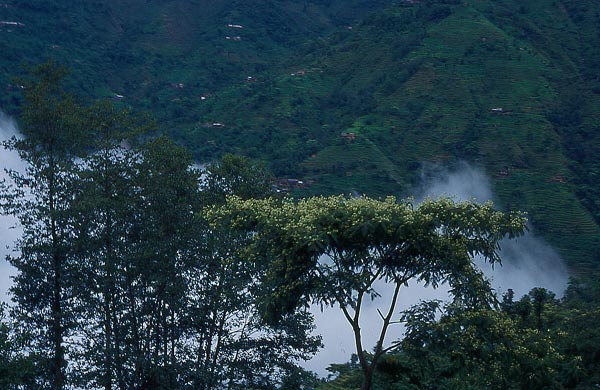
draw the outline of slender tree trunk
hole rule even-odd
[[[105,336],[105,347],[104,378],[104,390],[111,390],[112,386],[112,359],[111,334],[112,336],[111,324],[110,303],[105,295],[104,309],[105,311],[105,318],[104,320],[105,324],[104,328]]]
[[[112,325],[113,321],[112,303],[114,298],[113,277],[113,268],[112,225],[111,210],[107,208],[104,210],[105,216],[105,225],[104,244],[106,253],[104,261],[104,272],[105,276],[103,296],[104,300],[104,329],[105,335],[104,390],[111,390],[113,379],[112,375],[113,359],[114,354],[112,345],[113,335]],[[110,198],[111,190],[111,186],[108,174],[108,151],[104,149],[104,161],[102,169],[104,176],[104,192],[103,197]]]
[[[176,354],[175,356],[177,336],[175,318],[175,310],[171,309],[170,339],[170,344],[171,342],[170,349],[170,364],[175,367],[176,359]]]
[[[120,330],[120,325],[118,321],[118,317],[116,314],[116,300],[112,302],[113,306],[113,326],[115,342],[115,348],[114,346],[115,356],[115,363],[116,379],[120,390],[126,390],[125,378],[125,374],[123,366],[123,360],[121,354],[121,342],[122,338]]]
[[[104,351],[105,355],[104,368],[104,390],[111,390],[113,381],[112,372],[114,351],[113,346],[113,332],[112,325],[113,321],[112,304],[111,306],[113,290],[110,285],[110,281],[107,279],[104,295],[104,322],[105,342]],[[105,276],[110,279],[112,275]]]
[[[354,334],[357,354],[363,375],[363,382],[361,390],[371,390],[371,385],[373,373],[373,364],[369,363],[362,345],[362,340],[360,324],[359,322],[363,296],[364,296],[365,291],[358,291],[358,295],[355,310],[354,317],[351,317],[344,306],[343,308],[344,312],[352,327]]]
[[[132,338],[131,342],[133,351],[134,370],[133,377],[135,381],[141,381],[142,375],[142,349],[138,325],[138,314],[136,308],[136,303],[135,294],[133,290],[133,281],[130,275],[129,276],[130,270],[126,270],[126,287],[129,310],[129,320],[127,325],[131,334]]]
[[[65,380],[63,370],[65,363],[65,356],[63,342],[64,335],[63,331],[62,286],[62,273],[63,261],[60,247],[56,217],[55,178],[55,163],[51,154],[48,162],[50,170],[48,178],[48,199],[51,235],[53,278],[51,312],[51,341],[53,350],[52,363],[52,387],[56,390],[63,390]]]
[[[61,284],[61,272],[62,260],[60,254],[56,253],[53,256],[53,269],[54,273],[52,307],[51,306],[52,316],[52,332],[51,334],[53,350],[52,363],[52,385],[55,390],[63,390],[65,379],[63,369],[65,362],[63,339],[62,313],[61,296],[62,285]]]
[[[358,318],[356,318],[356,321],[352,323],[353,331],[354,332],[357,354],[363,375],[363,383],[360,390],[370,390],[372,385],[373,370],[374,366],[374,362],[369,363],[366,356],[365,352],[362,347],[361,330],[358,322]]]
[[[104,390],[111,390],[113,378],[112,377],[113,355],[112,340],[113,335],[112,324],[112,318],[113,314],[111,308],[112,297],[113,293],[112,282],[111,262],[112,262],[111,255],[112,251],[111,244],[111,236],[109,232],[111,221],[110,217],[107,216],[106,220],[107,230],[105,238],[105,243],[106,255],[104,267],[105,269],[105,275],[103,297],[105,345],[104,374]]]
[[[364,376],[362,385],[361,386],[361,390],[371,390],[374,371],[374,366],[370,365],[366,371],[363,371]]]
[[[359,353],[359,357],[363,373],[363,382],[361,386],[361,390],[371,390],[375,367],[379,359],[385,352],[383,347],[385,339],[391,320],[393,313],[395,309],[400,288],[404,281],[397,281],[391,304],[385,317],[380,313],[383,323],[379,338],[377,342],[371,363],[369,363],[366,359],[363,352]],[[355,330],[355,337],[357,337],[357,348],[360,340],[360,327]],[[356,323],[358,327],[358,321]]]

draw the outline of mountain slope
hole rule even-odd
[[[191,148],[198,160],[210,160],[231,151],[268,161],[278,176],[299,177],[310,184],[298,194],[355,192],[379,196],[391,193],[403,195],[415,184],[422,164],[439,163],[447,165],[464,159],[485,169],[493,178],[495,189],[504,207],[527,210],[534,226],[553,243],[579,272],[598,268],[600,257],[600,3],[592,0],[541,0],[530,4],[511,0],[462,2],[454,0],[393,1],[383,0],[230,1],[176,0],[166,2],[139,0],[94,2],[78,1],[3,0],[0,7],[0,84],[5,91],[0,97],[0,107],[18,115],[20,88],[9,78],[22,72],[18,65],[54,58],[72,68],[71,88],[87,98],[114,97],[135,108],[153,111],[168,132]]]
[[[354,191],[377,195],[405,192],[422,163],[467,160],[483,167],[493,177],[496,191],[505,207],[528,210],[533,225],[582,271],[597,264],[600,249],[597,207],[598,186],[591,178],[597,168],[599,95],[592,42],[581,40],[584,33],[591,36],[586,25],[598,15],[598,5],[590,2],[582,15],[574,2],[536,2],[536,9],[526,9],[515,1],[491,2],[481,1],[474,4],[450,2],[405,3],[369,18],[357,27],[339,32],[286,73],[268,80],[223,91],[204,105],[197,126],[183,136],[200,156],[211,156],[227,149],[271,160],[276,171],[300,176],[314,183],[309,192]],[[570,98],[577,93],[579,125],[569,118]],[[577,137],[589,137],[583,153]],[[224,126],[210,126],[216,122]]]
[[[7,92],[0,100],[2,107],[12,113],[18,113],[17,86],[11,84],[10,77],[22,72],[21,63],[35,64],[52,57],[73,69],[72,84],[77,91],[91,98],[122,95],[127,103],[139,108],[152,110],[162,121],[169,122],[175,119],[191,121],[194,117],[186,118],[187,112],[201,101],[202,96],[271,68],[295,53],[304,43],[328,33],[337,26],[351,22],[371,11],[389,4],[389,0],[313,1],[264,0],[255,2],[214,0],[208,1],[192,0],[154,1],[136,0],[96,2],[78,1],[4,0],[0,5],[0,20],[10,24],[0,24],[0,84]]]

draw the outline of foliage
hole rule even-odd
[[[494,389],[519,388],[592,388],[597,386],[599,377],[598,352],[599,335],[594,324],[598,317],[598,303],[590,297],[597,295],[598,281],[579,281],[571,283],[562,299],[556,299],[552,292],[536,287],[518,300],[514,300],[514,293],[510,289],[504,296],[499,306],[490,308],[470,308],[452,303],[443,305],[440,301],[423,302],[404,312],[402,319],[406,326],[405,336],[395,349],[382,357],[376,369],[374,384],[375,389],[489,388]],[[329,384],[323,385],[322,389],[357,388],[360,384],[357,362],[353,360],[347,364],[332,366],[331,370],[337,375]]]
[[[411,281],[419,281],[436,288],[442,284],[448,284],[457,301],[471,308],[490,305],[489,287],[473,264],[472,257],[478,254],[493,264],[499,260],[497,252],[499,240],[506,235],[512,236],[520,234],[524,228],[524,218],[517,214],[509,215],[494,211],[491,204],[479,205],[471,202],[457,203],[447,199],[428,200],[416,207],[408,202],[398,203],[391,197],[382,202],[368,198],[348,199],[340,196],[307,198],[296,202],[289,199],[244,200],[231,196],[223,208],[213,211],[214,219],[224,221],[232,227],[248,231],[253,236],[246,252],[260,261],[269,262],[269,269],[261,281],[266,292],[263,304],[264,319],[269,323],[276,323],[283,316],[308,303],[339,305],[354,333],[357,354],[364,377],[362,389],[370,389],[372,376],[378,360],[389,348],[384,348],[385,336],[393,316],[400,287]],[[364,299],[378,297],[374,284],[377,280],[390,283],[395,289],[388,311],[380,314],[383,323],[379,339],[372,355],[365,354],[359,321]]]
[[[333,34],[330,40],[316,45],[286,73],[281,72],[263,81],[224,89],[200,107],[201,116],[226,124],[217,131],[200,123],[181,134],[197,156],[215,156],[232,151],[267,160],[277,176],[299,177],[313,184],[298,192],[302,196],[356,191],[370,196],[405,195],[419,178],[421,163],[436,163],[447,167],[462,159],[476,163],[492,177],[495,193],[506,208],[527,210],[533,225],[560,251],[570,264],[585,270],[594,267],[600,243],[597,220],[597,165],[598,94],[592,91],[598,79],[586,58],[596,58],[598,53],[577,37],[584,35],[599,48],[596,32],[598,3],[566,1],[537,3],[524,14],[518,1],[468,2],[427,1],[416,4],[404,2],[367,17],[359,24]],[[343,134],[354,134],[352,138],[344,138]]]
[[[320,345],[320,339],[311,335],[312,318],[307,312],[288,315],[277,327],[260,323],[256,302],[256,282],[267,268],[267,264],[250,264],[236,251],[248,238],[223,229],[210,228],[204,219],[203,208],[221,203],[227,193],[259,197],[270,189],[269,173],[243,158],[229,156],[206,172],[195,168],[190,153],[163,137],[151,137],[147,131],[154,129],[153,122],[104,101],[84,108],[56,84],[63,73],[52,64],[44,64],[35,75],[40,79],[27,86],[26,138],[10,140],[6,145],[17,150],[27,165],[25,172],[11,172],[12,183],[1,184],[2,212],[19,217],[24,233],[15,246],[17,254],[9,259],[18,271],[13,289],[15,331],[1,326],[3,347],[13,347],[12,332],[21,345],[3,355],[2,369],[23,364],[23,377],[6,377],[13,383],[34,384],[40,388],[93,388],[214,389],[226,386],[232,389],[272,389],[282,386],[304,386],[316,380],[299,369],[297,362],[310,357]]]
[[[197,161],[213,161],[230,152],[265,161],[278,177],[297,177],[313,184],[298,192],[303,195],[326,194],[354,191],[372,196],[405,195],[417,179],[422,162],[449,164],[461,159],[476,162],[493,177],[495,192],[506,209],[525,209],[539,232],[574,266],[585,271],[595,266],[600,246],[598,220],[598,141],[599,83],[598,3],[593,1],[546,0],[527,6],[514,0],[467,2],[434,0],[417,2],[363,1],[318,1],[290,2],[266,0],[251,5],[241,1],[194,2],[187,0],[148,4],[142,1],[44,4],[10,1],[1,9],[2,19],[22,22],[22,27],[1,26],[2,74],[13,74],[16,63],[56,58],[74,69],[69,85],[89,98],[108,97],[121,100],[120,104],[153,111],[175,139],[189,147]],[[3,77],[6,92],[0,100],[4,110],[19,112],[21,84]],[[342,133],[357,135],[352,143],[340,137]],[[239,23],[243,28],[227,27]]]
[[[19,341],[15,331],[14,326],[7,317],[7,305],[3,303],[0,306],[0,386],[4,389],[11,389],[22,388],[27,389],[34,388],[35,384],[36,370],[35,361],[33,356],[26,356]]]
[[[26,101],[23,132],[27,137],[23,139],[12,138],[4,146],[17,151],[23,161],[27,164],[24,172],[10,171],[13,186],[3,188],[1,195],[3,212],[17,217],[23,229],[22,237],[16,242],[17,255],[9,256],[8,260],[19,271],[11,290],[17,305],[14,313],[23,331],[30,337],[35,351],[46,361],[47,383],[56,389],[64,389],[67,351],[65,340],[75,328],[74,313],[76,297],[72,282],[78,278],[72,242],[76,236],[73,226],[73,203],[79,189],[76,182],[75,159],[81,150],[81,143],[84,126],[81,121],[81,109],[70,95],[63,92],[60,85],[65,73],[63,69],[50,62],[35,68],[32,81],[24,81]]]
[[[191,278],[193,299],[188,308],[190,319],[196,316],[211,319],[206,323],[197,323],[197,333],[198,363],[195,363],[197,371],[194,378],[195,388],[212,389],[226,384],[230,388],[272,388],[276,382],[286,387],[312,380],[296,368],[294,362],[308,358],[320,345],[320,338],[311,336],[313,318],[306,312],[289,315],[279,324],[267,326],[260,321],[256,300],[260,293],[260,287],[257,282],[268,269],[269,264],[256,262],[241,253],[240,249],[246,245],[248,237],[223,227],[208,227],[204,208],[197,216],[196,223],[204,227],[202,238],[207,255],[201,266],[194,269]],[[234,194],[246,198],[267,196],[271,190],[268,172],[258,165],[240,157],[230,155],[208,167],[203,176],[201,197],[207,206],[223,204],[226,195]]]
[[[447,307],[440,319],[436,321],[435,316],[437,311],[426,304],[406,312],[403,319],[407,324],[407,332],[399,350],[408,357],[408,362],[400,365],[405,371],[404,380],[408,380],[422,388],[490,388],[494,389],[507,388],[552,388],[571,387],[580,370],[579,358],[567,356],[559,350],[558,342],[565,333],[560,331],[547,332],[533,327],[524,326],[502,311],[486,309],[470,310],[459,307]],[[389,356],[387,370],[394,371],[394,356]],[[567,372],[570,368],[574,372]]]
[[[200,98],[226,86],[243,83],[246,77],[278,67],[308,40],[324,35],[340,25],[349,24],[374,8],[381,8],[391,1],[379,0],[365,4],[359,0],[310,1],[291,3],[278,0],[263,0],[249,4],[243,1],[201,1],[178,0],[168,3],[148,3],[144,1],[73,2],[58,0],[50,5],[42,1],[21,1],[8,0],[0,11],[2,21],[17,22],[23,25],[0,25],[0,32],[4,38],[0,44],[3,56],[0,60],[0,83],[7,93],[0,98],[0,106],[16,115],[20,103],[18,84],[9,79],[16,65],[26,62],[40,63],[52,57],[74,69],[71,86],[77,89],[79,94],[91,99],[114,98],[117,93],[138,109],[152,110],[164,122],[191,124],[201,119],[196,112]],[[241,41],[228,40],[227,37],[241,36]],[[228,27],[229,24],[243,25],[241,29]]]
[[[210,164],[206,169],[203,187],[204,194],[208,196],[217,196],[218,198],[210,200],[210,203],[220,204],[225,202],[226,196],[235,195],[245,199],[262,198],[272,194],[272,179],[271,174],[264,165],[236,155],[226,154],[216,163]]]
[[[477,278],[473,270],[469,271],[471,255],[480,254],[493,263],[499,260],[496,250],[498,240],[506,234],[517,235],[523,228],[523,218],[517,214],[507,215],[493,210],[492,204],[458,203],[445,199],[425,202],[415,207],[409,202],[397,203],[393,197],[380,201],[364,197],[353,199],[336,196],[307,198],[296,202],[289,199],[244,200],[234,197],[229,198],[226,207],[215,213],[215,218],[226,220],[232,227],[246,229],[257,232],[251,253],[261,256],[271,256],[276,260],[271,266],[269,280],[277,286],[286,289],[280,294],[282,299],[296,299],[306,293],[328,305],[339,300],[346,303],[353,299],[348,289],[370,286],[369,280],[374,277],[389,280],[414,276],[435,287],[448,281],[460,294],[470,278]],[[342,267],[352,273],[357,273],[356,280],[344,281],[344,274],[333,274],[335,266]],[[325,265],[320,271],[315,269],[322,254],[327,254],[335,265]],[[296,307],[296,302],[282,302],[281,307],[273,306],[274,314],[285,312],[285,307]],[[282,294],[296,290],[296,294]]]

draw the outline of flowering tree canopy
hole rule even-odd
[[[384,347],[385,336],[395,310],[400,288],[411,280],[420,281],[435,288],[444,283],[449,286],[454,297],[464,301],[466,305],[488,304],[490,300],[490,288],[473,262],[473,256],[481,256],[491,264],[499,263],[498,244],[504,236],[513,237],[522,233],[525,228],[525,218],[520,213],[505,213],[494,210],[492,203],[456,202],[449,199],[427,200],[418,205],[408,201],[398,202],[393,196],[381,201],[365,197],[353,199],[341,196],[308,198],[297,202],[290,199],[244,200],[231,196],[224,207],[213,210],[213,220],[248,231],[253,238],[247,250],[248,259],[269,262],[269,270],[262,281],[264,289],[263,312],[266,321],[277,321],[281,316],[309,303],[339,305],[354,332],[358,357],[365,376],[364,389],[369,389],[374,366],[379,357],[387,351]],[[383,323],[380,336],[372,356],[364,353],[359,321],[364,296],[378,296],[373,284],[380,279],[393,285],[395,289],[387,312],[380,313]]]

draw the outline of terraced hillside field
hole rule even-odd
[[[356,191],[373,195],[404,194],[414,181],[420,165],[425,162],[449,164],[462,159],[479,166],[494,178],[494,187],[505,207],[528,210],[533,225],[582,271],[597,262],[600,245],[596,175],[597,168],[599,101],[598,74],[589,69],[596,53],[581,39],[588,17],[598,19],[598,6],[593,14],[579,13],[570,2],[539,2],[533,10],[509,1],[478,3],[444,2],[404,3],[373,16],[358,25],[342,29],[286,71],[267,79],[223,90],[200,108],[200,122],[182,135],[199,156],[215,156],[227,149],[271,161],[277,173],[297,176],[312,184],[307,193]],[[576,107],[579,125],[568,119],[565,106],[574,93],[582,105]],[[554,41],[560,37],[564,42],[561,47]]]
[[[295,2],[285,0],[231,1],[178,0],[162,2],[136,0],[93,2],[78,1],[4,0],[0,3],[0,87],[0,108],[18,116],[21,86],[10,77],[24,73],[20,64],[36,64],[51,57],[71,67],[70,88],[87,99],[110,98],[140,110],[152,111],[165,131],[189,147],[199,161],[210,161],[230,151],[268,162],[278,177],[302,179],[306,185],[295,194],[354,192],[380,196],[392,193],[403,195],[413,186],[423,163],[453,164],[463,159],[485,170],[493,179],[495,190],[505,208],[528,210],[533,225],[581,272],[598,267],[600,257],[600,3],[592,0],[489,1],[427,0],[417,1],[319,0]]]

